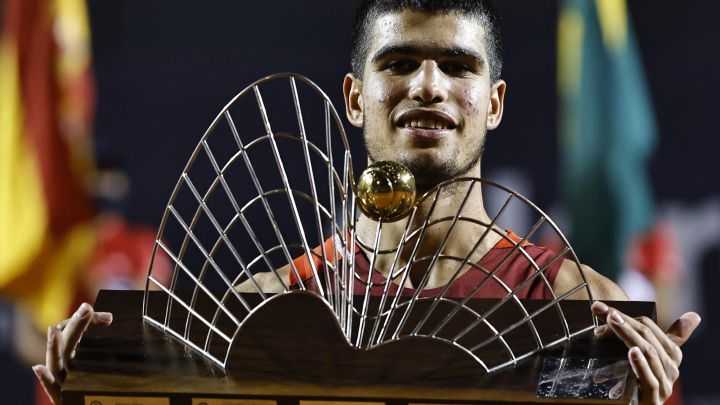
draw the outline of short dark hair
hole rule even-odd
[[[374,21],[381,15],[408,10],[432,13],[448,13],[455,12],[476,17],[484,28],[486,49],[488,55],[491,81],[493,83],[500,78],[502,67],[502,52],[501,35],[498,18],[494,6],[487,0],[365,0],[357,10],[354,18],[351,39],[351,63],[354,74],[361,80],[364,72],[364,66],[370,46],[370,31]]]

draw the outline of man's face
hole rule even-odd
[[[421,189],[426,189],[446,179],[465,174],[479,176],[479,161],[486,132],[500,124],[505,85],[501,80],[491,85],[483,28],[475,17],[458,14],[438,15],[407,11],[385,14],[376,19],[371,31],[370,45],[362,81],[350,75],[346,76],[344,87],[347,115],[352,124],[363,128],[367,150],[371,161],[390,160],[406,164],[416,176],[416,181]]]

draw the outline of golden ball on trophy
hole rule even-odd
[[[410,211],[415,201],[416,193],[416,188],[414,176],[406,166],[392,161],[379,161],[370,165],[361,173],[357,185],[357,191],[358,205],[363,214],[376,221],[390,222],[398,220],[406,216]]]

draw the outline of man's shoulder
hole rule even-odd
[[[561,295],[583,283],[587,283],[592,294],[594,300],[614,300],[623,301],[629,299],[624,291],[614,282],[596,271],[589,266],[584,264],[579,264],[573,260],[566,259],[562,263],[554,284],[554,291],[556,295]],[[572,299],[589,299],[585,289],[582,289],[568,298]]]

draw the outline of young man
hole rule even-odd
[[[411,169],[421,192],[430,189],[442,181],[459,176],[480,177],[481,158],[486,132],[495,128],[501,123],[506,84],[500,77],[501,66],[497,20],[491,6],[485,1],[378,0],[365,2],[359,11],[355,24],[352,55],[353,73],[346,75],[343,86],[347,117],[352,125],[363,128],[369,161],[389,160],[402,163]],[[671,394],[682,356],[679,346],[686,341],[701,319],[694,313],[686,313],[665,333],[649,319],[633,319],[597,301],[592,310],[608,321],[595,332],[601,336],[616,335],[628,345],[630,362],[641,386],[641,404],[661,404]],[[72,318],[48,330],[47,365],[35,365],[34,371],[53,400],[60,403],[60,385],[66,373],[64,366],[85,329],[92,324],[109,324],[112,320],[110,313],[94,313],[89,305],[83,304]],[[447,254],[463,257],[484,228],[461,226],[454,229],[447,244]],[[624,292],[610,280],[584,267],[594,298],[614,300],[626,299]],[[468,190],[461,185],[444,191],[433,215],[455,214]],[[553,281],[553,290],[559,295],[579,283],[579,274],[567,260],[558,269]],[[384,226],[381,246],[396,246],[407,223],[401,222]],[[478,188],[463,208],[464,212],[489,223]],[[423,238],[421,249],[434,251],[447,233],[448,228],[440,226]],[[357,222],[358,237],[367,241],[374,239],[376,223],[362,215]],[[272,274],[260,274],[257,279],[267,292],[282,291]],[[429,285],[442,286],[448,282],[450,273],[435,268]],[[495,236],[479,249],[481,257],[495,247],[501,237]],[[381,259],[375,265],[381,269],[390,267]],[[283,277],[290,277],[286,268],[280,270]]]

